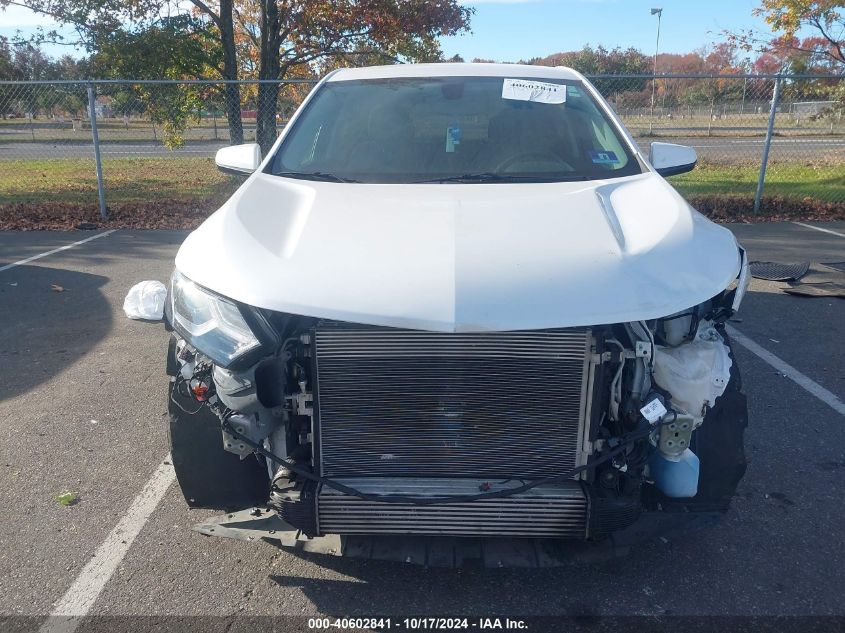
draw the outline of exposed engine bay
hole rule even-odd
[[[576,328],[504,332],[443,333],[361,325],[261,311],[265,329],[276,333],[276,346],[244,364],[224,369],[176,335],[171,348],[172,402],[182,419],[205,408],[219,418],[223,449],[267,473],[262,494],[285,522],[307,534],[391,534],[524,536],[596,539],[633,524],[644,510],[725,510],[745,467],[741,438],[745,423],[745,404],[723,323],[731,315],[732,290],[721,295],[689,310],[654,321]]]

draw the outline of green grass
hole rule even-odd
[[[151,158],[106,158],[103,162],[107,200],[108,204],[141,202],[158,200],[195,201],[201,206],[224,199],[241,180],[222,174],[217,170],[211,157],[172,156]],[[97,203],[96,177],[93,159],[48,159],[44,160],[0,160],[0,202],[45,202],[83,204]],[[766,196],[780,196],[798,199],[811,198],[819,201],[845,203],[845,163],[810,165],[790,163],[770,163],[765,188]],[[705,164],[698,166],[693,172],[670,178],[671,183],[685,196],[719,196],[729,194],[754,197],[758,175],[758,167]]]
[[[174,157],[148,158],[104,158],[103,171],[108,204],[157,200],[196,201],[200,203],[222,199],[234,190],[240,180],[223,174],[217,170],[211,157]],[[91,203],[97,200],[97,182],[93,159],[10,160],[0,161],[0,202],[46,202]]]
[[[809,165],[789,163],[770,163],[767,170],[764,192],[766,196],[779,196],[800,199],[809,198],[820,201],[845,203],[845,164],[829,164]],[[701,164],[693,172],[670,178],[670,182],[685,196],[700,196],[734,194],[754,196],[759,174],[759,166],[745,166]]]

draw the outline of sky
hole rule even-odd
[[[580,49],[585,45],[602,45],[608,48],[633,46],[648,54],[654,54],[657,18],[649,13],[652,7],[663,7],[660,48],[661,52],[682,53],[691,51],[719,40],[721,31],[753,28],[767,30],[761,19],[753,17],[752,12],[759,0],[473,0],[465,3],[475,9],[470,34],[442,39],[442,47],[447,57],[458,53],[467,60],[478,58],[511,61],[545,56],[557,52]],[[48,19],[18,7],[9,7],[6,12],[0,11],[0,34],[12,38],[17,30],[30,34],[38,24],[50,29],[55,25]],[[46,50],[53,56],[73,51],[64,46],[51,46]]]
[[[647,54],[653,54],[656,42],[657,17],[651,15],[650,8],[663,8],[660,42],[661,52],[684,53],[718,41],[722,30],[766,29],[766,24],[751,14],[760,1],[749,0],[477,0],[467,4],[475,8],[471,34],[443,39],[442,46],[448,57],[458,53],[465,59],[481,58],[505,61],[542,57],[553,53],[580,49],[585,45],[626,48],[632,46]]]

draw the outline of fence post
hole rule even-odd
[[[94,150],[96,169],[100,216],[103,219],[107,219],[108,215],[105,199],[101,158],[96,116],[96,105],[94,84],[88,81],[87,88],[89,107],[89,115],[91,127]]]
[[[778,75],[774,87],[769,116],[766,136],[764,144],[759,175],[754,203],[754,215],[759,213],[764,186],[768,160],[772,139],[777,108],[779,102],[782,77]]]

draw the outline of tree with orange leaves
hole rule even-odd
[[[748,51],[756,50],[767,57],[766,62],[770,67],[773,59],[780,60],[782,69],[788,69],[794,73],[807,72],[814,68],[830,72],[841,72],[845,63],[845,0],[760,0],[761,5],[754,10],[755,15],[763,18],[774,34],[774,38],[750,29],[739,33],[725,32],[729,40]]]

